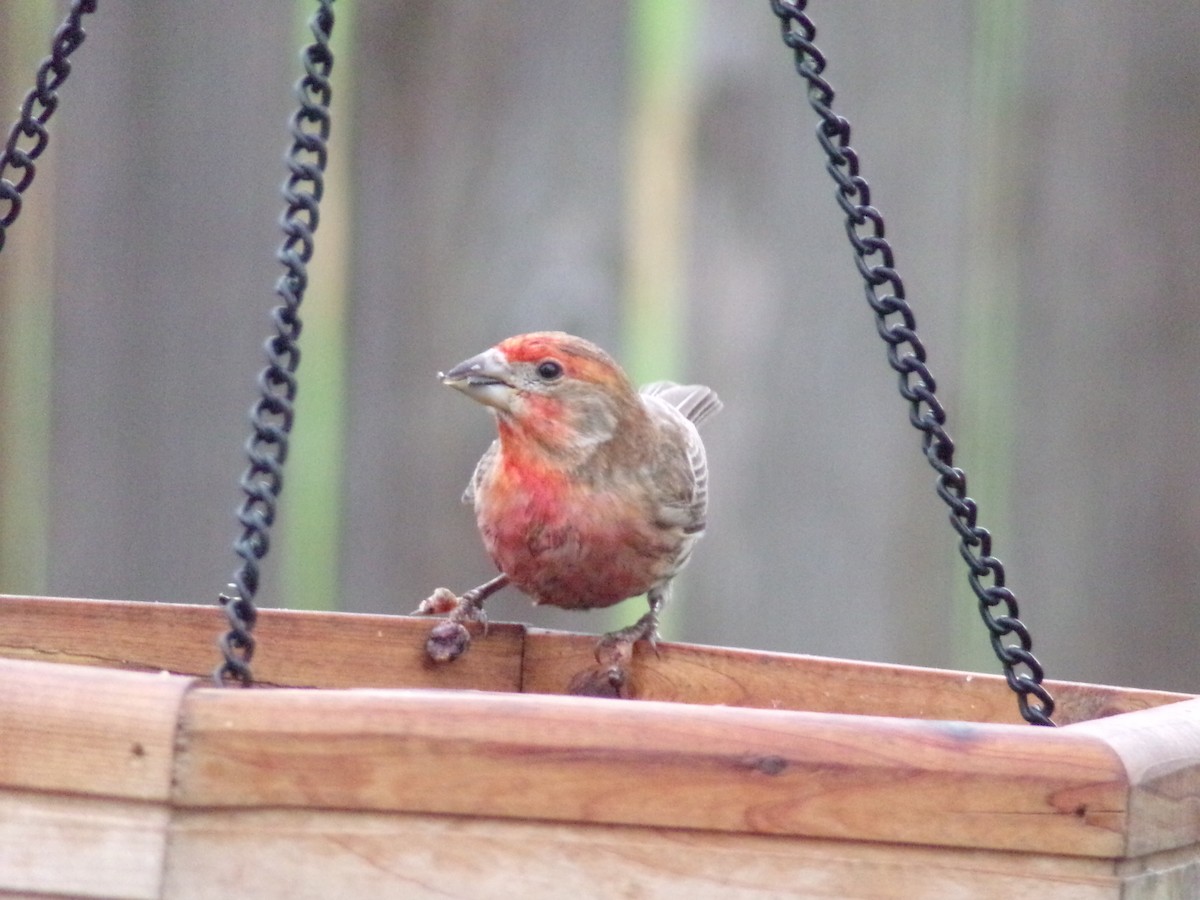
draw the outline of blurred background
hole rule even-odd
[[[260,602],[273,606],[407,613],[438,584],[462,591],[493,574],[459,494],[494,429],[484,410],[440,385],[434,374],[516,332],[558,327],[607,346],[638,379],[700,380],[718,389],[727,409],[705,426],[712,478],[710,529],[679,586],[664,629],[669,638],[761,649],[997,672],[942,503],[866,306],[800,79],[766,0],[635,0],[610,2],[338,2],[331,166],[306,305],[297,429]],[[1049,677],[1200,692],[1200,301],[1191,267],[1200,207],[1200,6],[1191,0],[1139,4],[945,0],[899,4],[845,0],[810,4],[827,70],[891,239],[969,481]],[[311,2],[186,0],[147,4],[101,1],[50,125],[51,143],[0,258],[0,593],[211,603],[231,575],[244,441],[272,305],[286,131]],[[0,5],[0,106],[11,123],[67,3],[13,0]],[[539,611],[511,589],[490,602],[491,617],[595,633],[638,617],[637,600],[605,615]]]

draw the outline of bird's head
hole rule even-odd
[[[502,439],[507,431],[522,438],[531,439],[548,451],[580,451],[610,439],[623,420],[642,413],[635,388],[614,360],[600,348],[585,339],[559,332],[538,332],[511,337],[439,375],[443,383],[494,409],[499,420]]]

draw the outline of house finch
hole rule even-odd
[[[467,645],[462,620],[483,620],[482,601],[511,582],[538,603],[571,609],[604,608],[645,592],[651,609],[633,625],[605,636],[596,653],[602,664],[628,661],[632,644],[639,639],[657,641],[657,623],[670,585],[705,529],[708,478],[705,451],[695,425],[722,407],[715,393],[707,387],[658,382],[637,391],[610,355],[586,340],[558,331],[514,336],[440,375],[443,382],[493,410],[499,434],[477,465],[462,499],[473,504],[485,548],[502,574],[458,598],[442,587],[417,612],[451,615],[431,636],[430,655],[444,660],[457,657]]]

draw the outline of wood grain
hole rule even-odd
[[[1114,718],[1071,726],[1072,732],[1095,736],[1104,741],[1122,761],[1130,784],[1128,844],[1122,850],[1122,855],[1139,856],[1166,848],[1200,843],[1200,768],[1196,752],[1200,745],[1200,699],[1161,708],[1141,711]]]
[[[197,689],[186,699],[175,798],[182,807],[292,807],[405,811],[672,827],[1104,856],[1117,856],[1124,841],[1126,787],[1120,761],[1102,741],[1068,731],[660,703],[624,703],[586,698],[431,691],[243,692]]]
[[[78,794],[56,795],[0,789],[0,896],[12,892],[73,897],[160,898],[170,810],[165,805],[97,798]]]
[[[636,646],[632,693],[635,698],[723,705],[911,718],[1021,724],[1011,692],[1002,677],[963,672],[684,644],[661,643],[657,654],[644,646]],[[560,694],[583,663],[590,663],[596,638],[529,629],[525,641],[523,691]],[[1056,721],[1065,724],[1187,699],[1188,695],[1050,681],[1058,706]]]
[[[1120,879],[1122,890],[1119,900],[1189,900],[1200,896],[1200,850],[1194,845],[1135,857],[1128,857],[1117,861],[1114,870]]]
[[[164,801],[170,798],[175,734],[180,717],[180,702],[193,680],[165,674],[151,676],[101,669],[0,659],[0,786],[120,798]]]
[[[560,695],[567,677],[590,662],[594,638],[499,626],[453,666],[432,668],[420,661],[428,619],[264,610],[262,672],[278,681],[325,688],[217,689],[192,676],[115,668],[207,670],[209,659],[195,647],[221,621],[214,608],[0,597],[0,658],[0,682],[0,891],[109,896],[201,896],[250,882],[466,896],[502,896],[518,881],[535,894],[611,896],[649,886],[667,896],[919,897],[921,884],[971,898],[1044,892],[1087,900],[1187,895],[1200,878],[1200,699],[1087,685],[1055,685],[1070,714],[1105,716],[1052,730],[983,721],[1011,705],[1003,682],[986,676],[673,644],[634,659],[634,703]],[[439,677],[462,687],[438,690]]]
[[[470,651],[451,666],[434,666],[424,658],[424,641],[434,620],[422,618],[261,609],[255,633],[260,645],[253,660],[255,676],[259,684],[325,688],[411,686],[497,690],[519,690],[523,628],[499,623],[490,628],[486,640],[474,640]],[[0,596],[0,655],[13,657],[209,676],[219,660],[215,638],[227,628],[223,614],[214,606],[117,601]]]
[[[424,658],[423,645],[432,621],[424,618],[261,609],[254,670],[260,684],[299,687],[423,687],[562,694],[576,673],[592,665],[595,637],[551,632],[502,623],[494,623],[485,639],[477,634],[468,653],[451,665],[433,666]],[[916,718],[1006,723],[1020,722],[1008,686],[997,676],[663,642],[659,655],[636,648],[632,694],[640,699]],[[0,596],[0,656],[208,676],[217,661],[214,640],[225,624],[215,606]],[[1058,722],[1066,724],[1184,700],[1188,695],[1059,682],[1050,683],[1059,705]]]
[[[986,900],[1053,896],[1054,900],[1118,900],[1121,887],[1108,860],[1044,855],[894,846],[624,826],[591,826],[446,816],[275,810],[257,811],[205,810],[182,812],[173,826],[164,895],[220,900],[234,893],[250,896],[387,896],[456,898],[567,897],[577,898],[676,897],[692,900],[765,900],[776,897],[833,898],[840,900],[910,900],[929,897]]]

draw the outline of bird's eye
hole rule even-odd
[[[562,376],[563,372],[563,367],[558,361],[551,359],[542,361],[538,366],[536,370],[539,377],[544,380],[549,381],[555,380]]]

